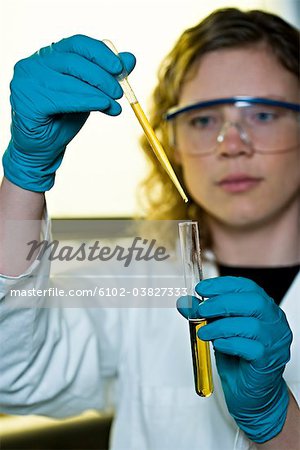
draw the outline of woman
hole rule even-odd
[[[233,8],[216,12],[183,34],[163,64],[154,97],[152,121],[192,200],[186,208],[153,157],[153,172],[144,186],[148,196],[149,217],[174,219],[191,218],[198,220],[204,237],[203,246],[211,253],[206,270],[211,278],[198,284],[196,290],[208,300],[203,305],[194,304],[196,316],[215,319],[201,330],[200,338],[213,341],[220,382],[215,374],[216,391],[209,399],[201,399],[193,394],[186,325],[174,310],[155,309],[118,311],[106,309],[100,311],[40,310],[36,320],[33,310],[10,311],[1,326],[8,343],[0,358],[5,370],[1,390],[3,409],[8,412],[35,413],[63,416],[91,407],[101,408],[105,406],[105,386],[112,377],[118,377],[118,397],[116,417],[111,444],[113,449],[190,449],[249,448],[254,441],[261,448],[296,448],[299,411],[296,398],[299,381],[296,368],[300,339],[292,341],[292,359],[287,366],[292,337],[299,332],[296,322],[299,291],[299,219],[298,48],[298,33],[277,16],[257,11],[244,13]],[[1,207],[5,240],[10,240],[6,218],[41,219],[44,207],[43,192],[53,186],[55,173],[62,160],[66,145],[81,128],[91,110],[100,110],[114,116],[121,111],[116,100],[122,95],[114,76],[121,72],[120,61],[99,42],[83,36],[75,36],[48,47],[17,65],[12,86],[13,121],[11,142],[3,160],[5,175],[1,192]],[[21,281],[30,289],[30,275],[36,275],[37,284],[42,280],[46,269],[35,262],[22,276],[14,277],[26,269],[21,257],[18,264],[2,250],[1,272],[13,277],[2,276],[3,295],[9,297],[10,288]],[[28,331],[34,319],[36,326],[33,331],[33,347],[21,354],[19,342],[32,342],[32,335]],[[30,229],[13,238],[26,243],[38,231]],[[134,64],[131,54],[123,54],[122,60],[129,72]],[[181,313],[187,315],[185,299],[181,298],[178,306]],[[22,324],[19,340],[10,338],[11,333]],[[54,369],[59,374],[53,382]]]

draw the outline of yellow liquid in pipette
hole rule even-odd
[[[165,169],[185,202],[188,202],[188,199],[179,182],[168,159],[161,144],[155,134],[143,110],[138,102],[130,103],[130,104],[139,122],[142,127],[150,145],[159,161]]]
[[[123,71],[117,78],[123,89],[124,93],[134,112],[139,122],[142,127],[147,138],[149,143],[162,166],[166,171],[176,188],[185,202],[188,202],[188,199],[170,163],[164,150],[156,136],[153,129],[150,124],[135,95],[128,81],[126,71],[123,66]],[[119,53],[113,43],[109,40],[105,39],[103,41],[114,53],[120,57]]]
[[[197,335],[198,330],[203,326],[207,324],[207,321],[204,319],[189,319],[190,333],[192,355],[194,375],[195,385],[195,389],[198,395],[203,397],[207,397],[211,395],[214,389],[213,384],[209,342],[200,340]]]

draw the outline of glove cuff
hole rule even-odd
[[[280,433],[285,423],[289,401],[289,395],[287,386],[284,380],[282,378],[281,381],[276,392],[263,408],[253,416],[249,417],[248,422],[244,421],[236,420],[239,427],[247,436],[252,441],[258,443],[263,443],[273,438]]]
[[[49,190],[53,187],[55,179],[55,172],[60,165],[64,154],[64,149],[62,149],[56,160],[49,165],[42,160],[38,162],[36,161],[33,163],[27,155],[17,150],[11,140],[3,156],[2,161],[5,177],[14,184],[24,189],[35,192],[44,192]]]

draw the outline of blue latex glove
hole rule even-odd
[[[4,174],[13,183],[25,189],[38,192],[49,190],[54,184],[55,172],[60,165],[67,145],[79,131],[86,121],[91,111],[101,111],[106,114],[114,116],[120,114],[121,108],[116,99],[122,98],[123,92],[115,76],[122,72],[122,62],[128,73],[135,67],[135,57],[129,53],[120,53],[122,61],[102,42],[83,35],[75,35],[43,48],[29,57],[18,62],[15,66],[13,79],[11,83],[11,104],[12,108],[11,141],[3,157]]]
[[[194,296],[192,309],[194,317],[204,317],[208,319],[213,319],[209,324],[201,328],[198,335],[203,340],[211,340],[214,345],[217,368],[222,384],[228,410],[239,426],[253,442],[261,443],[271,439],[280,432],[285,422],[289,399],[287,387],[282,375],[286,364],[290,357],[290,347],[292,340],[292,334],[284,313],[266,293],[263,289],[254,282],[246,278],[230,277],[219,277],[201,281],[195,288],[198,294],[208,299],[201,303]],[[187,318],[190,311],[187,307],[187,298],[183,297],[178,300],[178,309]]]

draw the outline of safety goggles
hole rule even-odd
[[[285,102],[273,99],[247,96],[239,96],[199,102],[171,108],[164,116],[169,125],[170,144],[175,148],[179,146],[183,153],[199,156],[209,154],[217,150],[218,145],[222,143],[230,129],[234,128],[238,133],[243,144],[253,151],[261,153],[275,153],[288,151],[299,147],[300,141],[299,130],[300,104]]]

